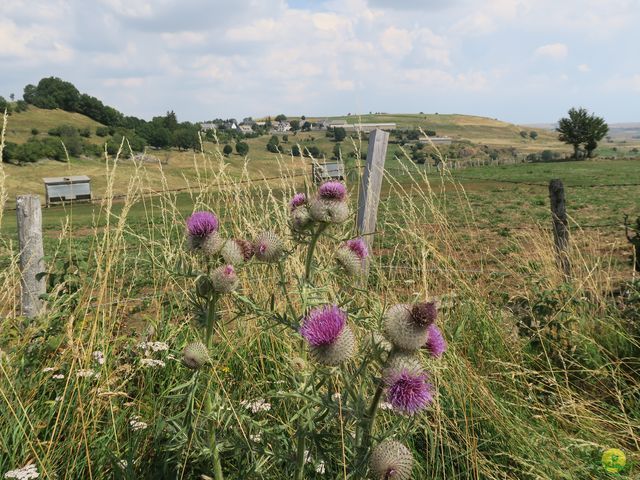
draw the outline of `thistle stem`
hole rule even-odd
[[[367,412],[367,424],[366,429],[364,435],[364,447],[367,448],[370,441],[371,436],[375,422],[375,420],[381,397],[384,389],[382,382],[381,381],[378,385],[373,398],[370,406]]]
[[[206,390],[205,399],[205,408],[206,416],[210,424],[208,429],[209,441],[209,447],[211,451],[214,471],[214,476],[215,480],[224,480],[219,453],[217,447],[217,443],[215,431],[216,426],[213,417],[212,419],[213,407],[212,395],[207,383],[205,385]],[[214,292],[207,303],[206,345],[209,351],[212,347],[214,326],[217,318],[217,306],[219,295]]]
[[[316,245],[318,240],[329,224],[321,223],[313,234],[308,248],[306,260],[305,265],[305,282],[310,283],[313,271],[313,256]]]
[[[209,428],[209,447],[211,451],[213,463],[214,475],[215,480],[224,480],[219,453],[217,447],[217,442],[215,432],[215,422],[211,418],[211,424]],[[213,408],[210,392],[207,392],[206,399],[206,413],[209,418],[212,414]]]
[[[214,324],[216,323],[217,313],[217,304],[219,296],[215,291],[210,298],[207,303],[207,314],[206,337],[206,344],[208,348],[211,348],[211,344],[213,335]]]
[[[295,480],[304,480],[305,451],[305,436],[300,425],[297,432],[297,439],[296,474]]]

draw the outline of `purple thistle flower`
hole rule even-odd
[[[187,220],[187,230],[190,235],[200,237],[204,237],[218,230],[219,224],[217,217],[213,213],[205,211],[199,211],[192,214]]]
[[[428,328],[427,333],[428,331],[427,343],[426,341],[425,347],[433,358],[440,358],[447,348],[447,343],[441,331],[435,324],[431,324]]]
[[[307,201],[305,193],[296,193],[291,199],[289,203],[290,209],[292,211],[296,209],[298,207],[304,205]]]
[[[346,246],[360,259],[362,260],[368,257],[368,248],[363,238],[360,237],[355,239],[349,240],[346,242]]]
[[[319,197],[326,200],[331,200],[340,201],[344,201],[347,195],[347,191],[345,185],[338,181],[329,181],[324,183],[319,187],[318,192]]]
[[[299,332],[312,346],[324,346],[334,343],[342,331],[346,323],[347,318],[347,314],[336,305],[326,305],[312,309],[309,313],[303,320],[302,326],[300,327]]]
[[[411,415],[428,406],[433,400],[432,386],[427,381],[427,374],[420,372],[413,372],[406,368],[399,371],[394,372],[387,376],[385,380],[387,387],[387,398],[395,410]]]

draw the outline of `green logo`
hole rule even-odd
[[[602,456],[602,465],[604,469],[608,472],[613,473],[617,473],[621,471],[625,467],[626,463],[626,457],[624,453],[620,449],[612,448],[605,451]]]

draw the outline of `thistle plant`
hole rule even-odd
[[[273,232],[265,232],[259,236],[253,246],[256,258],[266,262],[277,264],[286,311],[272,314],[267,307],[256,310],[257,301],[247,296],[236,296],[247,306],[254,309],[253,313],[284,325],[303,338],[302,347],[315,367],[311,376],[300,380],[303,385],[299,394],[311,401],[299,411],[296,436],[295,479],[304,479],[309,450],[313,449],[323,417],[342,415],[355,430],[354,446],[350,449],[353,458],[347,460],[354,479],[363,477],[370,457],[370,470],[376,478],[409,478],[413,461],[408,447],[394,441],[385,441],[374,446],[376,439],[385,436],[374,429],[379,403],[384,399],[398,415],[411,416],[429,408],[436,393],[423,366],[423,352],[427,352],[431,358],[439,358],[446,348],[445,340],[435,323],[438,311],[435,300],[391,306],[382,319],[382,332],[358,328],[359,310],[341,288],[333,292],[325,277],[320,283],[315,277],[321,271],[331,278],[343,278],[342,284],[366,273],[369,249],[363,238],[339,238],[347,232],[350,213],[347,187],[340,182],[331,181],[321,185],[315,193],[296,193],[288,203],[291,237],[295,246],[291,251],[286,251],[279,236]],[[329,407],[322,399],[327,385],[342,384],[347,395],[340,395],[340,412],[335,411],[335,402]],[[335,243],[333,262],[324,262],[316,253],[317,247],[323,238]],[[299,249],[304,257],[304,272],[299,276],[285,268],[290,256],[294,254]],[[374,371],[374,381],[366,373]],[[373,341],[358,342],[364,337]]]
[[[294,397],[303,404],[297,406],[295,444],[291,457],[295,480],[307,478],[305,471],[311,452],[319,450],[322,439],[323,419],[340,417],[355,433],[344,467],[350,471],[353,478],[362,478],[368,470],[377,479],[410,479],[413,457],[408,447],[394,440],[384,439],[387,435],[375,429],[379,404],[384,400],[398,416],[397,421],[428,409],[437,393],[423,364],[424,357],[439,358],[446,350],[446,341],[436,325],[438,310],[435,300],[390,306],[381,317],[380,331],[363,328],[359,323],[365,313],[354,302],[346,287],[356,277],[366,275],[369,249],[363,238],[349,236],[350,207],[347,188],[342,182],[331,181],[320,185],[315,193],[297,193],[288,201],[289,219],[293,248],[289,249],[281,233],[266,229],[251,241],[222,238],[218,230],[219,223],[214,214],[196,211],[187,221],[187,245],[201,263],[202,271],[195,281],[195,303],[200,305],[206,333],[184,349],[182,362],[198,378],[204,379],[211,360],[214,332],[218,323],[217,306],[221,295],[231,295],[237,306],[236,318],[248,315],[285,327],[301,340],[298,355],[307,356],[313,368],[311,373],[293,373],[301,387]],[[251,259],[271,267],[260,271],[269,273],[275,267],[279,276],[284,310],[280,312],[273,294],[264,306],[250,292],[236,292],[239,282],[236,269],[244,267]],[[216,424],[211,419],[214,397],[210,390],[205,389],[205,415],[209,422],[207,426],[208,447],[216,480],[222,479],[222,467],[216,444]],[[318,244],[324,240],[333,244],[334,255],[330,261],[317,255]],[[288,265],[292,256],[299,254],[304,258],[304,270],[299,273]],[[327,388],[340,385],[345,394],[334,393],[327,402]],[[321,470],[333,468],[322,460]],[[327,279],[337,279],[335,290]],[[308,363],[300,358],[301,365]]]

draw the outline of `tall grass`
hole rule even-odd
[[[363,339],[390,304],[439,296],[449,348],[442,362],[432,365],[438,396],[432,409],[407,423],[385,410],[373,434],[393,431],[415,450],[415,478],[608,478],[598,461],[604,448],[622,447],[630,461],[624,475],[633,475],[638,450],[640,420],[638,323],[628,320],[628,307],[611,296],[610,264],[587,243],[572,249],[573,277],[568,283],[559,271],[548,234],[541,227],[524,230],[513,241],[513,261],[498,260],[489,252],[481,252],[449,222],[448,209],[460,210],[472,232],[476,221],[463,189],[445,171],[432,177],[400,158],[405,173],[386,174],[368,286],[357,289],[338,280],[339,289],[325,288],[324,295],[347,297],[363,307],[356,330]],[[130,177],[127,192],[117,209],[111,197],[123,147],[117,157],[104,159],[108,188],[91,224],[77,231],[69,218],[63,219],[55,251],[49,252],[48,269],[58,275],[49,290],[46,314],[31,321],[19,317],[17,246],[4,237],[0,245],[6,267],[0,274],[0,348],[0,473],[36,462],[42,478],[197,478],[212,471],[175,427],[190,377],[177,360],[184,345],[194,338],[193,315],[186,298],[194,280],[179,274],[194,265],[184,248],[184,203],[178,193],[145,194],[165,189],[165,184],[150,186],[142,163]],[[216,420],[222,433],[222,459],[228,478],[287,478],[292,459],[294,423],[301,400],[300,382],[313,372],[299,341],[269,325],[263,317],[238,315],[237,295],[222,301],[223,326],[217,332],[213,369],[207,373],[217,392]],[[303,186],[298,173],[306,167],[299,158],[280,157],[274,168],[279,180],[253,180],[248,162],[239,176],[228,174],[227,159],[217,150],[193,156],[196,177],[187,179],[192,208],[217,211],[228,237],[251,238],[264,228],[287,234],[286,199]],[[351,434],[347,411],[318,428],[322,447],[310,452],[309,478],[324,478],[312,465],[323,459],[327,478],[362,478],[349,471],[345,438]],[[278,272],[265,265],[250,265],[240,273],[242,294],[278,308],[285,300],[278,293]],[[151,354],[167,364],[162,368],[144,367],[139,343],[146,341],[167,342],[169,350]],[[337,281],[331,266],[332,245],[319,244],[321,286]],[[241,402],[264,398],[273,405],[270,411],[252,415]],[[287,272],[302,272],[305,258],[295,252],[284,267]],[[333,385],[327,385],[327,395],[348,387],[337,374]],[[0,164],[0,206],[6,202],[3,171]],[[149,425],[145,430],[131,429],[134,417]],[[104,353],[105,364],[96,364],[95,351]],[[95,377],[77,377],[83,369],[97,373]],[[349,182],[356,198],[357,177]],[[342,234],[356,233],[348,226]],[[134,207],[145,213],[132,215]]]

